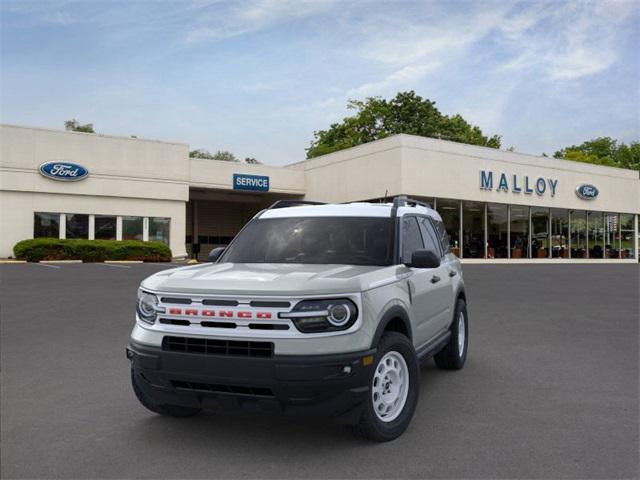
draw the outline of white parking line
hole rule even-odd
[[[110,267],[121,268],[131,268],[131,266],[126,265],[122,265],[106,263],[99,263],[97,264]]]
[[[60,269],[61,267],[57,265],[48,264],[38,263],[40,262],[32,264],[37,265],[43,267],[51,268]]]

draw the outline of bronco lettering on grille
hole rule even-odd
[[[210,317],[245,319],[272,319],[272,313],[263,311],[251,312],[253,311],[242,311],[220,310],[188,308],[185,309],[173,307],[169,309],[168,313],[172,315],[198,316],[212,318]]]

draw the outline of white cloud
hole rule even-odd
[[[618,59],[618,50],[619,28],[637,13],[632,2],[582,2],[533,4],[527,10],[509,18],[501,29],[503,44],[506,50],[513,52],[512,57],[501,66],[505,71],[537,73],[540,77],[555,81],[572,80],[601,72],[612,66]]]
[[[435,63],[425,64],[407,65],[395,71],[378,81],[368,82],[361,85],[348,91],[346,95],[350,97],[359,96],[379,95],[391,89],[397,90],[413,86],[430,72],[438,68],[439,64]]]
[[[215,40],[237,36],[261,30],[292,19],[299,19],[313,16],[327,12],[333,8],[338,0],[253,0],[230,5],[225,3],[219,10],[204,12],[200,19],[189,28],[185,36],[185,42],[190,43],[196,43]]]

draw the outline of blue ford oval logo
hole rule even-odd
[[[576,192],[577,196],[585,200],[592,200],[596,198],[599,194],[599,190],[595,186],[588,184],[583,184],[576,187]]]
[[[61,181],[78,181],[83,179],[88,176],[88,170],[84,167],[76,163],[63,161],[50,161],[52,162],[47,162],[40,165],[39,170],[42,175],[51,179]]]

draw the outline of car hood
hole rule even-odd
[[[184,267],[162,271],[149,277],[142,282],[142,287],[150,290],[162,292],[216,294],[259,295],[299,295],[360,292],[377,286],[380,282],[393,281],[398,269],[406,271],[404,267],[297,264],[255,264],[221,263],[219,264],[206,264]]]

